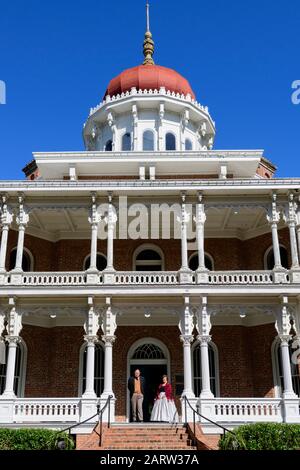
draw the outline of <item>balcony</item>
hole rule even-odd
[[[300,280],[293,271],[283,270],[278,271],[256,270],[254,271],[206,271],[202,272],[160,271],[119,271],[107,272],[103,271],[91,275],[86,272],[36,272],[8,273],[0,275],[0,285],[5,286],[26,286],[30,287],[49,286],[69,286],[73,287],[80,286],[98,285],[139,286],[173,286],[186,284],[191,285],[226,286],[267,286],[279,284],[287,285],[294,284],[298,284]]]

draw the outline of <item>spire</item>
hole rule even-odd
[[[153,55],[154,53],[154,42],[152,39],[152,35],[150,31],[149,7],[149,3],[148,0],[147,0],[146,5],[146,30],[144,42],[143,51],[145,58],[143,64],[144,65],[154,65]]]

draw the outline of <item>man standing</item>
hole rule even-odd
[[[133,422],[139,421],[139,422],[143,422],[143,404],[145,385],[145,381],[144,377],[142,377],[139,369],[134,370],[134,376],[131,376],[128,381],[128,387],[130,394],[132,409]]]

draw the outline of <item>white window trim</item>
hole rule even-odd
[[[214,360],[215,372],[216,378],[215,376],[216,392],[216,397],[220,397],[220,384],[219,363],[219,357],[218,348],[216,344],[212,341],[210,341],[209,344],[212,348],[214,352]],[[192,382],[194,385],[194,362],[193,357],[194,351],[199,345],[199,341],[195,341],[192,345],[191,349],[192,363]]]
[[[25,252],[29,257],[30,264],[30,268],[29,272],[33,272],[34,270],[34,258],[30,250],[24,246],[23,248],[23,252]],[[10,250],[9,257],[10,257],[12,252],[15,250],[17,253],[17,245]]]
[[[265,252],[264,257],[264,269],[267,270],[268,268],[267,264],[267,260],[268,256],[271,251],[272,249],[273,251],[273,245],[269,246]],[[287,252],[288,254],[288,250],[285,245],[281,244],[279,244],[279,248],[284,248]]]
[[[165,267],[165,263],[164,254],[160,247],[154,244],[143,244],[136,248],[136,249],[133,254],[132,267],[133,271],[136,271],[136,266],[144,264],[145,265],[156,265],[160,264],[161,266],[161,270],[164,271]],[[137,262],[136,258],[140,253],[145,250],[152,250],[159,254],[161,258],[161,260],[144,260],[146,261],[138,260]]]

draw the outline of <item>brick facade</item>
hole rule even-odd
[[[273,323],[254,327],[228,326],[213,326],[212,331],[212,338],[218,349],[219,359],[220,394],[224,397],[256,397],[273,396],[273,383],[271,353],[271,346],[276,334]],[[25,397],[78,397],[79,357],[80,348],[83,343],[83,328],[74,326],[66,327],[47,328],[25,325],[22,331],[22,336],[28,349]],[[170,354],[171,381],[175,388],[175,374],[183,374],[183,360],[182,345],[179,339],[179,329],[175,326],[169,326],[165,328],[158,326],[118,326],[116,333],[116,340],[113,347],[113,388],[117,398],[116,407],[116,413],[117,419],[124,419],[126,415],[127,371],[127,358],[130,347],[138,340],[144,337],[152,337],[164,343],[168,349]]]
[[[259,270],[264,269],[264,256],[266,251],[272,244],[271,232],[245,241],[234,238],[205,238],[205,250],[213,257],[215,270]],[[90,251],[90,240],[61,240],[55,243],[25,234],[25,246],[33,255],[35,271],[82,271],[84,262]],[[179,269],[181,265],[181,240],[114,240],[114,265],[117,270],[132,270],[133,256],[135,250],[144,243],[159,246],[163,252],[165,260],[165,270],[170,271]],[[279,230],[279,242],[286,247],[290,259],[289,240],[289,233],[287,228]],[[17,245],[17,232],[10,230],[7,254],[7,269],[9,261],[9,253]],[[106,253],[106,241],[98,240],[98,252]],[[192,250],[189,255],[193,254]]]

